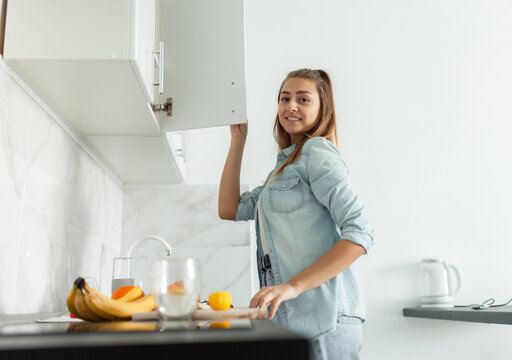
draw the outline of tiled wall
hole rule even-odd
[[[148,235],[156,235],[167,241],[175,249],[173,257],[194,257],[199,261],[202,280],[201,298],[205,300],[212,291],[230,291],[233,298],[233,304],[238,307],[247,307],[255,285],[255,266],[253,261],[255,257],[251,240],[251,224],[247,222],[233,222],[219,219],[217,212],[218,185],[178,185],[161,187],[141,187],[125,188],[123,200],[123,217],[122,252],[124,256],[132,243]]]
[[[122,198],[122,186],[109,176],[44,110],[40,105],[27,94],[9,74],[4,63],[0,61],[0,314],[54,312],[65,310],[65,295],[75,277],[80,276],[96,277],[103,292],[109,290],[112,267],[112,258],[119,255],[121,234]]]
[[[65,311],[65,296],[76,276],[96,277],[102,292],[109,293],[111,289],[112,259],[125,253],[133,242],[148,235],[159,235],[175,248],[174,257],[192,256],[199,260],[202,273],[202,299],[214,291],[228,290],[232,293],[234,306],[247,306],[256,286],[253,244],[251,242],[251,225],[247,222],[236,223],[219,219],[217,213],[218,186],[212,185],[186,185],[143,188],[129,187],[123,191],[122,185],[105,172],[73,139],[11,76],[5,64],[0,59],[0,315]]]

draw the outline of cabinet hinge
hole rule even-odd
[[[173,99],[171,98],[167,98],[164,104],[151,104],[153,111],[164,111],[166,114],[166,116],[172,116],[172,105]]]

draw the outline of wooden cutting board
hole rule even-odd
[[[268,314],[266,309],[248,308],[231,308],[224,311],[217,311],[210,309],[200,309],[195,311],[193,315],[193,320],[224,320],[245,318],[250,319],[267,318]],[[132,316],[132,320],[137,321],[158,320],[158,315],[156,311],[152,311],[150,312],[144,312],[134,313]]]
[[[224,311],[217,311],[210,309],[202,309],[194,311],[194,320],[215,320],[244,318],[253,319],[263,318],[267,318],[267,309],[247,308],[231,308]]]

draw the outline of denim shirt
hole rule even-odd
[[[296,146],[295,144],[279,152],[275,168],[270,172],[266,186],[260,186],[241,195],[238,205],[236,221],[247,220],[256,220],[257,247],[258,261],[264,255],[261,244],[260,227],[258,221],[258,201],[261,200],[261,213],[262,225],[269,253],[271,268],[265,271],[260,268],[258,272],[261,287],[275,285],[287,282],[297,274],[311,265],[333,247],[341,238],[362,245],[367,252],[373,244],[373,230],[364,209],[352,187],[347,167],[338,149],[329,141],[320,137],[309,139],[304,145],[301,154],[294,163],[287,165],[277,177],[270,178]],[[349,267],[332,279],[313,289],[301,293],[297,298],[285,301],[279,307],[274,319],[279,323],[312,339],[336,328],[337,318],[342,315],[360,317],[364,322],[365,312],[361,293],[352,267]]]

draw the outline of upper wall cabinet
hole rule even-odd
[[[165,43],[164,92],[163,99],[172,98],[172,116],[168,117],[164,112],[159,120],[164,130],[176,130],[208,127],[246,122],[245,64],[244,57],[244,0],[164,0],[162,4],[162,37]]]
[[[7,2],[4,59],[26,84],[32,88],[60,118],[70,124],[113,169],[125,183],[180,183],[183,179],[167,141],[166,132],[224,125],[246,122],[244,42],[244,0],[47,0],[14,0]],[[138,171],[135,161],[140,161],[143,171]]]
[[[148,104],[149,99],[139,81],[143,73],[138,68],[144,68],[139,49],[144,46],[142,38],[146,31],[140,27],[139,15],[135,11],[135,3],[128,0],[91,1],[69,0],[18,0],[8,1],[4,58],[11,66],[56,113],[70,123],[84,135],[109,134],[160,134],[159,125]],[[149,4],[155,1],[144,0]],[[155,30],[153,21],[153,35]]]

